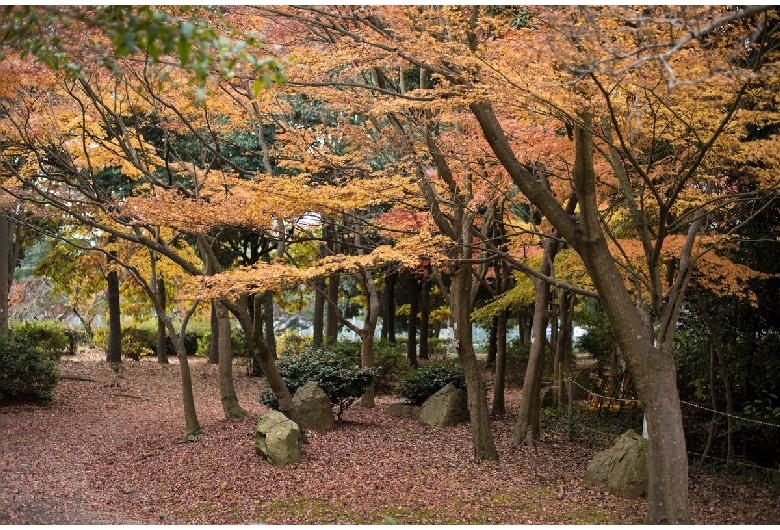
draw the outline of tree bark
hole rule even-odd
[[[419,346],[419,359],[429,359],[429,340],[430,332],[429,328],[430,312],[430,281],[427,275],[421,281],[420,311],[419,330],[420,335]]]
[[[634,305],[602,232],[595,188],[595,172],[593,160],[592,120],[587,112],[583,114],[583,123],[576,128],[573,179],[581,213],[576,218],[566,212],[556,199],[517,159],[489,103],[479,102],[469,105],[495,155],[525,196],[538,208],[581,257],[599,295],[641,399],[645,405],[649,436],[648,522],[660,524],[689,524],[687,455],[671,348],[674,327],[679,311],[680,297],[687,283],[687,277],[679,275],[671,301],[673,305],[665,311],[664,334],[661,340],[655,341],[652,325],[644,326],[650,316],[640,307]],[[695,233],[699,225],[694,224],[690,229]],[[685,252],[690,256],[690,247]]]
[[[463,367],[466,381],[474,454],[475,460],[498,460],[498,454],[491,429],[483,380],[477,362],[473,346],[470,313],[470,304],[472,281],[472,272],[470,264],[460,264],[452,275],[452,308],[458,356]]]
[[[202,430],[198,420],[197,415],[192,384],[192,378],[183,338],[185,335],[187,317],[182,325],[181,332],[177,333],[170,319],[166,315],[166,326],[169,336],[174,344],[179,362],[183,410],[185,419],[186,437],[192,437],[200,434]]]
[[[229,315],[225,307],[220,303],[216,303],[216,311],[218,323],[218,352],[219,356],[218,363],[218,378],[220,397],[224,415],[226,420],[236,419],[246,416],[247,412],[240,406],[235,389],[233,375],[233,363],[232,340]]]
[[[332,275],[328,277],[328,284],[327,297],[330,301],[327,305],[326,334],[326,346],[332,345],[338,340],[339,320],[338,309],[339,279],[339,275]]]
[[[560,328],[556,343],[555,364],[557,403],[559,408],[563,406],[564,393],[566,390],[564,384],[565,379],[564,376],[568,362],[572,339],[572,325],[574,294],[561,290],[559,296],[559,322]]]
[[[494,415],[502,415],[506,414],[505,401],[506,369],[507,324],[508,316],[507,310],[501,310],[497,316],[496,338],[497,336],[495,369],[494,376],[493,399],[491,413]]]
[[[498,324],[496,315],[494,315],[491,321],[488,338],[488,351],[486,359],[486,367],[490,369],[495,369],[496,358],[497,354],[497,331]]]
[[[517,421],[513,429],[511,440],[514,445],[538,446],[540,439],[539,408],[540,402],[541,379],[547,342],[546,331],[549,320],[550,285],[540,279],[533,278],[535,289],[535,305],[532,331],[533,335],[520,403],[518,409]],[[555,241],[550,239],[545,242],[545,251],[542,260],[541,272],[549,276],[549,266],[544,267],[550,254],[549,248],[555,245]]]
[[[157,319],[157,338],[156,342],[157,354],[157,361],[161,364],[169,364],[168,358],[165,323],[163,317],[158,314]],[[167,298],[164,278],[160,276],[156,280],[157,285],[156,290],[163,312],[167,311]],[[155,281],[154,277],[151,281]]]
[[[386,339],[391,343],[396,343],[395,328],[395,289],[398,273],[394,271],[385,275],[385,291],[381,337]]]
[[[12,222],[4,218],[0,218],[0,336],[7,336],[9,333],[9,295],[12,275],[10,270],[12,257]]]
[[[410,367],[417,368],[418,364],[417,357],[417,337],[418,321],[420,288],[416,275],[410,272],[407,276],[410,295],[410,309],[407,332],[408,336],[407,345],[407,357]]]
[[[315,293],[314,307],[313,328],[313,337],[312,346],[316,348],[321,348],[323,344],[324,326],[324,319],[325,301],[323,293],[325,286],[325,282],[324,278],[318,278],[314,281],[316,286]]]
[[[109,269],[107,276],[107,299],[109,319],[108,342],[106,356],[106,362],[115,363],[121,362],[121,323],[120,300],[118,273],[111,264],[115,261],[111,258],[117,254],[112,251],[107,258]]]
[[[211,340],[210,342],[209,355],[207,363],[218,365],[219,363],[219,332],[220,334],[217,306],[220,303],[216,301],[211,301],[210,318]]]
[[[247,309],[246,301],[243,297],[237,304],[226,300],[222,302],[226,307],[238,320],[248,338],[255,358],[279,404],[279,410],[286,416],[294,421],[296,420],[296,413],[289,390],[278,372],[272,353],[265,342],[259,334],[254,322]]]
[[[269,291],[263,294],[263,320],[265,328],[265,341],[266,341],[274,359],[278,358],[276,343],[274,323],[274,308],[273,293]]]
[[[359,282],[368,301],[363,326],[359,333],[361,340],[361,367],[366,368],[372,368],[374,365],[374,336],[378,320],[379,312],[379,297],[376,287],[373,275],[370,271],[365,271],[359,275]],[[366,388],[361,400],[360,405],[367,408],[373,408],[375,405],[375,387],[373,383]],[[360,246],[358,240],[355,246]]]

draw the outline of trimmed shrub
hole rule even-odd
[[[42,351],[53,358],[59,358],[60,356],[68,353],[69,345],[69,339],[66,332],[59,321],[53,320],[47,320],[43,321],[26,321],[13,326],[9,334],[23,344],[27,344],[38,347]]]
[[[244,357],[248,355],[249,348],[242,330],[238,330],[231,333],[231,338],[232,352],[234,357]],[[211,331],[206,331],[195,335],[197,343],[197,347],[195,355],[201,357],[209,357],[210,353],[212,335]]]
[[[44,403],[50,401],[59,378],[58,365],[53,355],[32,343],[26,342],[15,336],[4,337],[0,336],[0,403],[11,402],[33,402]]]
[[[405,344],[393,343],[383,339],[374,341],[374,370],[375,376],[374,383],[376,392],[380,394],[386,394],[391,392],[403,378],[407,376],[411,370],[405,351]],[[360,365],[360,356],[361,342],[344,340],[327,347],[327,351],[333,353],[335,357],[344,363]]]
[[[421,405],[430,397],[449,383],[460,389],[466,389],[465,375],[463,369],[458,360],[430,361],[422,365],[403,380],[393,393],[397,396],[401,397],[414,404]]]
[[[155,326],[126,326],[122,328],[121,347],[121,353],[123,357],[139,361],[142,356],[156,355],[157,341],[157,331]],[[186,331],[184,339],[184,344],[187,355],[195,355],[198,350],[198,346],[202,331]],[[103,327],[95,330],[93,342],[96,347],[106,349],[108,344],[108,328]],[[175,349],[166,335],[166,346],[169,354],[175,354]]]
[[[344,411],[365,392],[365,388],[373,382],[373,370],[343,364],[331,354],[320,350],[308,350],[299,355],[286,357],[280,360],[277,365],[280,375],[285,382],[291,394],[310,381],[315,381],[328,396],[332,406],[335,407],[336,420],[341,421]],[[269,390],[260,392],[260,402],[267,407],[278,410],[278,403],[274,394]]]

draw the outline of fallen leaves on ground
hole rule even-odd
[[[386,415],[384,410],[395,399],[381,396],[373,410],[352,406],[334,431],[309,434],[300,464],[277,469],[255,455],[253,436],[256,418],[266,410],[257,400],[259,380],[247,376],[242,366],[235,366],[236,388],[241,404],[251,415],[241,421],[223,421],[217,382],[217,367],[197,358],[190,360],[198,415],[204,432],[193,442],[185,442],[178,364],[160,365],[153,359],[123,362],[117,375],[100,358],[80,356],[61,360],[61,372],[97,380],[61,380],[51,406],[12,406],[0,408],[0,524],[100,523],[213,524],[315,524],[338,523],[367,524],[461,524],[582,524],[605,523],[628,524],[645,520],[645,502],[620,499],[582,484],[581,478],[597,446],[567,441],[564,436],[545,432],[547,445],[537,449],[512,447],[509,441],[514,416],[496,417],[492,426],[501,458],[499,462],[474,462],[468,425],[451,428],[436,428]],[[774,523],[780,520],[780,499],[776,488],[691,472],[691,512],[694,523]],[[511,411],[517,398],[517,391],[508,393],[508,407]]]

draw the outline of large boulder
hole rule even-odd
[[[399,402],[397,403],[393,403],[388,406],[385,413],[393,417],[420,420],[421,407],[410,403]]]
[[[451,382],[429,398],[424,402],[420,411],[420,421],[429,425],[443,427],[453,426],[469,420],[469,413],[466,394],[463,390],[456,388]]]
[[[320,388],[316,382],[310,381],[296,391],[292,399],[296,412],[296,417],[298,425],[303,429],[309,429],[317,431],[327,431],[335,428],[335,420],[330,401],[326,393]]]
[[[301,431],[297,424],[278,411],[271,411],[258,418],[255,436],[255,445],[256,453],[275,465],[280,466],[301,462]]]
[[[607,491],[619,497],[630,499],[635,499],[646,496],[648,479],[648,441],[630,429],[618,438],[613,446],[596,454],[589,465],[584,478],[584,483]]]

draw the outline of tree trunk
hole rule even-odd
[[[420,332],[419,349],[419,359],[429,359],[429,338],[430,332],[429,328],[430,310],[430,280],[426,274],[421,283],[420,312],[419,328]]]
[[[557,403],[560,409],[563,405],[563,401],[565,389],[564,385],[566,368],[571,348],[572,334],[573,303],[575,298],[574,294],[561,290],[559,297],[559,317],[560,329],[556,346],[555,363]]]
[[[547,342],[546,331],[549,319],[548,305],[550,300],[550,286],[542,280],[534,278],[535,290],[535,305],[532,330],[533,337],[518,411],[518,418],[513,430],[511,441],[516,445],[538,446],[540,438],[539,411],[541,383],[541,377],[543,372],[544,356]],[[547,247],[554,242],[549,239],[545,244],[545,252],[542,261],[544,265],[548,254]]]
[[[192,378],[184,343],[185,327],[182,326],[181,333],[177,334],[170,320],[166,318],[166,326],[172,341],[175,347],[180,366],[180,373],[183,409],[185,418],[186,436],[191,437],[198,435],[202,430],[197,417],[192,384]]]
[[[472,272],[470,264],[462,264],[457,268],[452,276],[452,308],[458,356],[463,367],[467,385],[468,402],[475,459],[479,461],[484,460],[498,460],[498,454],[491,429],[483,380],[477,362],[473,347],[470,314],[470,307]]]
[[[488,338],[488,351],[486,361],[486,367],[493,370],[495,367],[497,352],[497,326],[498,328],[497,316],[494,316],[491,322]]]
[[[407,359],[411,367],[415,368],[418,366],[417,355],[417,338],[418,320],[420,287],[415,274],[409,273],[407,276],[410,295],[410,311],[408,321]]]
[[[332,275],[328,277],[328,285],[327,296],[330,301],[327,305],[326,334],[326,346],[332,345],[338,340],[339,320],[337,304],[339,291],[339,275]]]
[[[106,356],[106,362],[115,363],[121,362],[121,322],[120,301],[118,273],[112,265],[113,261],[111,256],[115,256],[115,252],[110,252],[108,257],[109,271],[107,275],[107,298],[109,317],[108,342]]]
[[[323,344],[324,324],[324,319],[325,301],[323,293],[325,286],[325,282],[324,278],[318,278],[314,281],[316,286],[315,293],[314,307],[313,328],[313,337],[312,346],[316,348],[321,348]]]
[[[396,308],[395,297],[395,288],[398,274],[396,271],[386,275],[385,282],[385,302],[382,327],[382,337],[387,339],[390,343],[396,343],[395,328],[395,312]]]
[[[361,367],[374,367],[374,353],[373,349],[374,345],[374,337],[375,323],[372,329],[369,330],[364,328],[365,332],[361,333]],[[375,386],[372,382],[365,390],[364,394],[361,396],[360,405],[365,408],[374,408],[375,404]]]
[[[11,262],[13,253],[12,248],[12,225],[11,221],[4,218],[0,218],[0,336],[7,336],[9,333],[9,306],[8,302],[12,276],[11,271]]]
[[[518,338],[520,344],[528,344],[530,341],[530,327],[528,323],[528,315],[526,310],[523,309],[518,312],[519,340]]]
[[[279,373],[272,354],[268,346],[259,334],[254,321],[250,318],[245,298],[236,303],[222,301],[227,308],[238,320],[248,338],[254,356],[279,404],[279,410],[290,419],[296,421],[296,413],[289,390]]]
[[[506,414],[505,405],[506,363],[507,328],[508,312],[505,310],[501,310],[497,317],[496,337],[497,335],[496,354],[493,394],[492,410],[491,411],[493,415],[502,415]]]
[[[648,523],[689,523],[687,456],[671,348],[674,326],[687,279],[679,274],[674,286],[676,291],[664,309],[664,338],[655,345],[651,315],[634,303],[607,245],[601,225],[599,202],[596,195],[596,175],[593,160],[592,116],[586,111],[582,113],[582,125],[577,125],[575,135],[575,161],[571,175],[581,212],[575,217],[566,211],[550,192],[517,158],[489,102],[481,101],[469,105],[495,155],[522,192],[541,212],[582,258],[614,331],[616,339],[645,407],[650,439],[649,450]],[[689,262],[693,243],[689,236],[683,250]],[[700,214],[689,230],[689,235],[697,230],[704,216]],[[679,268],[690,275],[690,264]]]
[[[217,306],[220,303],[216,301],[211,301],[210,320],[211,338],[208,361],[208,364],[219,365],[219,335],[220,331],[219,326],[219,322]]]
[[[246,416],[247,412],[240,406],[235,390],[233,376],[233,358],[230,322],[229,314],[224,306],[220,303],[216,303],[216,311],[218,323],[218,351],[219,355],[218,370],[218,379],[220,394],[220,398],[224,415],[226,420],[236,419]]]
[[[157,356],[158,363],[163,364],[169,364],[168,358],[165,323],[164,317],[158,313],[157,320],[157,336],[156,340]],[[165,283],[164,278],[160,277],[155,280],[153,277],[151,281],[156,281],[157,285],[156,290],[163,312],[167,310],[167,300]]]
[[[275,331],[274,324],[274,304],[272,292],[269,291],[263,294],[263,318],[265,329],[265,340],[274,359],[278,358],[276,347]]]

